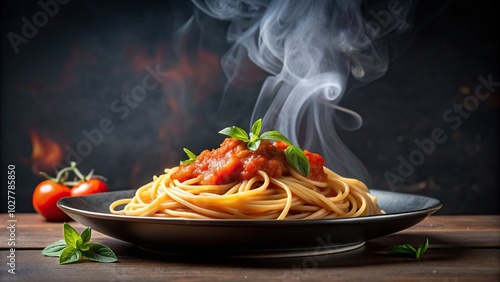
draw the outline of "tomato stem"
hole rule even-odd
[[[72,162],[70,163],[72,170],[75,174],[81,181],[85,181],[87,180],[86,178],[79,170],[76,166],[76,162]]]
[[[52,181],[57,182],[56,179],[56,178],[51,177],[51,176],[44,172],[40,172],[38,173],[47,179],[47,180],[51,180]]]
[[[61,169],[57,174],[55,178],[48,175],[47,173],[43,172],[39,172],[39,174],[43,176],[47,179],[53,181],[57,183],[64,184],[64,183],[67,179],[69,175],[68,176],[68,172],[72,170],[70,167],[66,167],[66,168]]]
[[[108,180],[104,177],[99,175],[94,175],[94,169],[91,170],[87,176],[83,175],[77,167],[76,162],[70,162],[70,166],[62,169],[57,173],[56,177],[52,177],[43,171],[38,173],[49,180],[65,185],[73,186],[81,182],[87,181],[92,178],[97,178],[106,181]],[[69,176],[69,172],[73,172],[77,176],[78,180],[74,179],[74,181],[67,181]]]

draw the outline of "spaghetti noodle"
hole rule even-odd
[[[304,151],[311,166],[311,171],[306,177],[287,163],[283,149],[288,146],[282,142],[263,140],[256,151],[248,150],[242,141],[232,138],[226,138],[219,148],[211,151],[205,150],[193,162],[166,169],[162,175],[153,177],[153,181],[137,189],[134,198],[116,200],[109,207],[111,213],[120,215],[199,219],[314,219],[367,216],[384,213],[377,204],[377,200],[369,191],[366,185],[359,180],[342,177],[324,166],[324,159],[317,154]]]

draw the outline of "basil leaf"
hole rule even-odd
[[[404,245],[400,245],[389,248],[387,251],[389,254],[402,255],[410,255],[414,256],[415,255],[417,251],[414,248],[414,247],[408,244],[402,244]]]
[[[260,139],[263,139],[275,141],[278,140],[286,143],[290,145],[291,145],[291,141],[277,130],[271,130],[273,131],[268,131],[263,133],[260,137]]]
[[[247,146],[250,150],[255,151],[259,148],[261,141],[262,140],[257,140],[255,141],[251,141],[247,143]]]
[[[260,141],[260,137],[259,139],[258,135],[251,133],[249,134],[250,138],[249,142],[253,142]]]
[[[66,264],[75,262],[79,261],[82,256],[82,254],[80,250],[75,248],[71,246],[67,246],[63,251],[60,256],[59,259],[59,263],[62,264]]]
[[[262,125],[262,119],[259,119],[253,123],[251,133],[247,134],[245,130],[235,126],[225,128],[218,132],[247,143],[247,146],[250,150],[255,151],[260,147],[261,140],[271,140],[275,141],[278,140],[286,143],[289,145],[285,151],[286,158],[289,165],[290,165],[300,173],[306,177],[310,171],[310,164],[302,149],[291,144],[290,140],[278,131],[274,130],[265,132],[259,137]]]
[[[92,261],[101,262],[113,262],[117,261],[117,258],[113,251],[108,247],[104,245],[95,243],[91,243],[88,250],[83,252],[83,255],[88,259]]]
[[[52,257],[59,257],[63,251],[67,246],[67,245],[64,240],[60,240],[58,241],[53,243],[49,245],[42,250],[42,255]]]
[[[182,149],[184,150],[190,159],[196,159],[197,155],[193,153],[193,152],[186,148]]]
[[[421,254],[422,254],[427,250],[428,246],[428,238],[426,238],[425,243],[424,241],[423,245],[419,246],[417,250],[416,255],[415,255],[417,259],[419,258]]]
[[[186,153],[189,158],[188,160],[182,161],[181,160],[181,164],[187,164],[191,163],[195,161],[197,157],[197,155],[192,152],[188,149],[187,148],[183,148],[184,152]]]
[[[88,251],[90,247],[91,243],[84,243],[86,244],[82,244],[79,248],[80,251],[85,252],[83,251]]]
[[[218,133],[246,142],[250,142],[249,137],[245,130],[242,129],[236,126],[230,126],[232,127],[227,127],[218,132]]]
[[[87,227],[80,235],[75,229],[65,222],[63,226],[65,239],[56,242],[48,246],[41,251],[43,255],[48,256],[59,257],[59,264],[67,264],[79,261],[81,258],[85,257],[92,261],[105,262],[112,262],[117,261],[117,258],[111,249],[106,246],[101,244],[89,243],[91,236],[91,228]]]
[[[428,239],[427,237],[423,244],[416,249],[412,246],[408,244],[405,244],[392,247],[387,250],[387,253],[397,255],[408,255],[413,256],[417,259],[419,259],[422,254],[427,250],[429,244]]]
[[[89,242],[91,237],[91,231],[90,227],[87,227],[80,235],[82,242],[82,244],[85,244]]]
[[[259,135],[261,130],[262,123],[262,119],[258,119],[257,122],[256,120],[252,126],[252,133],[257,139]]]
[[[285,155],[288,163],[300,173],[305,176],[309,175],[310,170],[310,166],[309,161],[305,155],[302,149],[294,145],[289,145],[285,150]]]
[[[68,247],[75,247],[77,246],[77,242],[80,241],[80,245],[82,240],[82,239],[80,235],[73,227],[66,223],[64,223],[63,228],[64,235],[64,239]]]

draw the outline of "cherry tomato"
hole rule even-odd
[[[68,220],[71,218],[57,207],[57,201],[64,197],[70,196],[71,194],[70,188],[64,185],[51,180],[45,180],[38,184],[34,191],[32,199],[32,203],[35,210],[41,215],[49,221],[63,221]]]
[[[71,196],[82,196],[87,195],[104,192],[108,192],[109,190],[108,186],[101,180],[99,179],[93,178],[88,180],[81,182],[77,184],[71,188]]]

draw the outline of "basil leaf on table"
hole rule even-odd
[[[104,245],[95,243],[91,243],[88,250],[83,252],[83,254],[87,259],[98,262],[113,262],[117,260],[117,258],[113,251],[108,247]]]
[[[49,245],[42,250],[42,255],[47,256],[59,257],[63,251],[67,246],[65,241],[63,240],[59,240]]]
[[[422,254],[425,253],[428,247],[429,243],[428,239],[427,237],[423,244],[415,249],[414,247],[409,244],[404,244],[391,247],[387,250],[388,255],[389,254],[396,255],[405,255],[414,257],[418,260]]]
[[[104,245],[95,243],[90,243],[91,235],[91,228],[87,227],[80,235],[72,226],[64,222],[63,229],[64,240],[57,241],[49,245],[42,250],[42,255],[52,257],[59,257],[59,263],[62,265],[77,262],[84,258],[85,258],[91,261],[102,262],[113,262],[117,261],[117,258],[113,251],[108,247]]]

